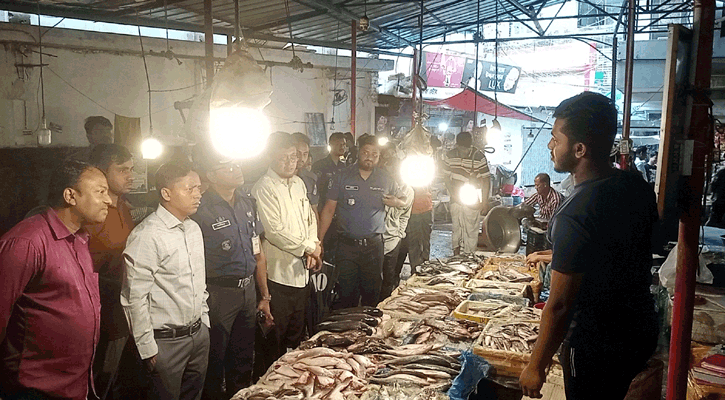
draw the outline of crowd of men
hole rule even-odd
[[[57,167],[51,180],[45,210],[22,221],[0,238],[0,271],[5,287],[0,293],[0,398],[7,400],[148,398],[153,399],[227,399],[253,382],[256,362],[268,363],[299,344],[305,335],[312,276],[328,265],[333,266],[330,279],[336,286],[331,308],[374,306],[397,286],[403,262],[409,256],[412,270],[429,258],[432,204],[430,190],[408,187],[399,175],[399,159],[394,147],[381,148],[374,136],[362,135],[356,144],[342,132],[331,134],[329,155],[310,166],[307,136],[277,132],[270,136],[267,154],[268,170],[248,191],[243,190],[244,172],[238,162],[209,154],[166,162],[155,173],[159,207],[136,225],[125,197],[131,189],[134,161],[129,150],[113,142],[107,122],[95,118],[85,125],[91,147]],[[567,399],[579,399],[596,392],[606,398],[622,398],[633,377],[641,370],[656,346],[657,328],[649,287],[650,237],[657,217],[652,189],[639,177],[613,169],[608,157],[616,131],[616,108],[605,96],[586,93],[564,101],[556,110],[550,148],[555,170],[570,173],[576,189],[566,200],[551,187],[548,174],[536,176],[536,194],[526,202],[538,205],[541,218],[551,218],[548,234],[553,250],[536,256],[551,263],[551,293],[542,317],[541,331],[529,363],[519,378],[524,394],[539,398],[547,367],[561,343]],[[472,146],[471,133],[463,132],[443,159],[443,173],[452,199],[453,247],[458,254],[475,252],[482,219],[489,206],[490,174],[485,154]],[[458,193],[467,183],[480,192],[477,201],[463,201]],[[254,344],[260,330],[275,337],[262,348]],[[603,372],[601,365],[619,366]]]
[[[310,166],[307,135],[275,132],[268,138],[268,171],[248,190],[244,190],[244,173],[239,162],[202,152],[193,159],[176,159],[161,165],[155,175],[159,207],[135,224],[127,197],[133,182],[134,159],[127,148],[113,143],[112,126],[104,117],[91,117],[86,124],[90,146],[72,155],[53,172],[46,207],[25,219],[0,238],[0,274],[7,285],[0,296],[0,399],[112,399],[145,397],[149,399],[227,399],[254,381],[254,363],[263,363],[262,370],[289,349],[298,346],[305,334],[311,290],[310,277],[323,267],[323,259],[333,266],[330,278],[336,283],[332,309],[376,304],[398,284],[402,263],[409,251],[416,266],[428,258],[430,242],[430,192],[425,190],[414,191],[400,180],[395,149],[381,148],[373,136],[362,135],[353,149],[351,139],[341,132],[331,134],[329,155]],[[255,334],[273,332],[271,340],[255,350]],[[416,201],[416,231],[406,240],[409,222]]]

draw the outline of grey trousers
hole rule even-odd
[[[454,249],[460,247],[462,253],[474,253],[477,249],[479,235],[482,224],[481,208],[470,208],[464,205],[455,202],[451,202],[450,207],[452,219],[452,245]]]
[[[200,400],[207,369],[209,349],[209,329],[203,322],[200,329],[192,335],[173,339],[155,339],[158,346],[157,360],[154,370],[150,374],[150,383],[147,400]]]

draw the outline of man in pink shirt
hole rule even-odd
[[[48,197],[49,210],[20,222],[0,239],[0,280],[4,283],[0,294],[0,395],[4,400],[61,398],[83,400],[87,399],[91,378],[91,367],[100,331],[100,302],[97,275],[94,270],[88,246],[88,235],[82,227],[89,223],[99,223],[105,220],[111,200],[108,194],[108,186],[104,173],[84,162],[68,159],[55,173],[51,180]]]

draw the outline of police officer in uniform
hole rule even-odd
[[[327,194],[327,200],[320,216],[320,238],[324,237],[331,223],[334,214],[337,213],[340,234],[335,256],[337,269],[340,299],[332,306],[336,309],[354,307],[361,303],[366,306],[374,306],[378,303],[381,287],[384,250],[382,235],[385,230],[386,205],[392,207],[404,207],[404,199],[396,198],[397,186],[393,178],[385,171],[376,167],[380,157],[380,150],[373,136],[360,137],[359,159],[357,163],[341,171],[335,178]]]
[[[260,236],[264,231],[258,215],[256,203],[249,193],[240,188],[244,181],[244,176],[239,164],[228,160],[206,159],[205,166],[210,188],[203,195],[199,209],[193,218],[201,227],[204,239],[209,312],[211,324],[209,364],[202,398],[213,400],[228,399],[241,389],[251,385],[257,310],[262,311],[268,322],[272,321],[269,305],[271,298],[267,286],[266,259],[261,247]],[[257,301],[257,289],[254,282],[258,285],[261,300]],[[223,383],[225,379],[226,394]]]
[[[341,132],[335,132],[330,135],[329,140],[330,152],[328,156],[318,161],[313,164],[312,170],[318,177],[317,181],[318,193],[319,197],[318,202],[318,210],[326,205],[327,193],[333,182],[333,178],[340,170],[347,168],[343,158],[347,150],[345,135]],[[323,242],[323,247],[326,251],[324,258],[327,262],[335,263],[334,259],[336,242],[337,224],[337,220],[334,214],[330,227],[327,231],[327,234],[320,237]]]

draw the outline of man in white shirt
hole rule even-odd
[[[304,333],[306,307],[310,297],[308,282],[309,278],[309,270],[318,271],[322,264],[320,257],[321,247],[317,237],[317,221],[307,196],[306,187],[301,178],[295,175],[297,164],[297,151],[290,134],[280,133],[267,145],[270,150],[270,169],[253,187],[252,194],[257,200],[260,219],[265,228],[265,234],[262,246],[267,258],[268,286],[271,297],[270,305],[279,344],[275,358],[282,355],[289,348],[298,347]]]
[[[163,399],[200,400],[207,367],[210,322],[207,302],[204,245],[201,228],[189,216],[195,213],[201,201],[201,182],[198,174],[186,162],[171,162],[161,166],[156,174],[156,184],[159,189],[160,206],[131,232],[123,255],[126,269],[121,295],[121,302],[137,347],[149,373],[151,382],[147,395],[147,399]]]

